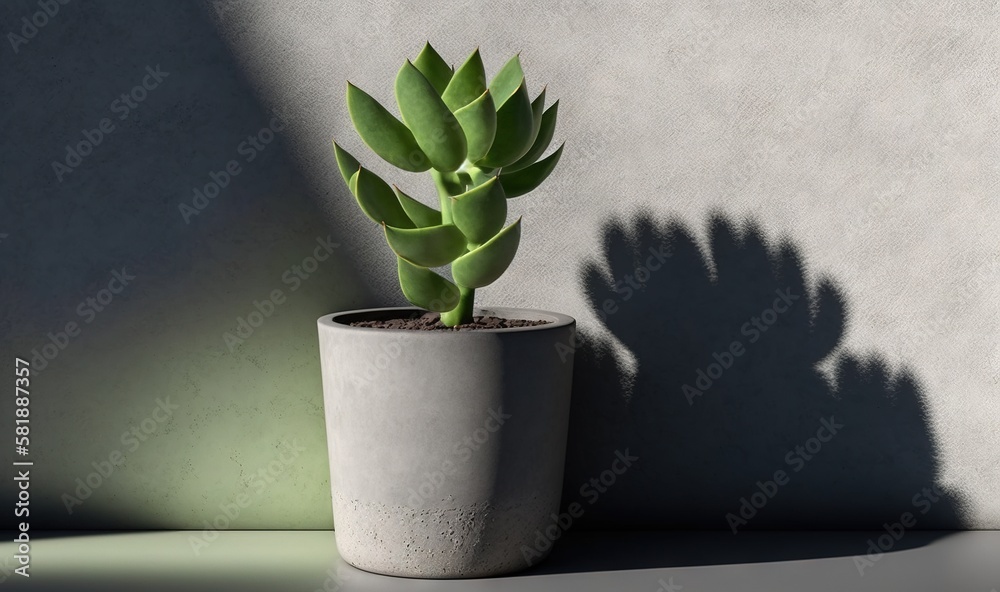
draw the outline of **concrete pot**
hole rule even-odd
[[[508,318],[546,319],[550,324],[522,328],[449,332],[350,327],[352,321],[396,317],[418,310],[411,308],[385,308],[345,312],[320,317],[318,325],[337,549],[345,561],[360,569],[388,575],[423,578],[459,578],[492,576],[527,568],[526,548],[533,563],[538,560],[534,542],[559,512],[571,390],[575,320],[552,312],[508,308],[477,309],[476,313]]]

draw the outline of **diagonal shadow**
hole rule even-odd
[[[675,221],[660,223],[645,212],[628,224],[608,222],[603,237],[607,270],[594,261],[586,265],[581,276],[593,311],[601,317],[608,332],[635,357],[634,374],[616,354],[612,339],[583,331],[576,353],[574,387],[563,496],[564,509],[575,502],[582,506],[581,527],[646,529],[665,528],[733,530],[774,529],[880,529],[910,512],[918,529],[962,528],[960,496],[937,485],[937,452],[924,397],[914,372],[907,368],[893,370],[877,355],[860,356],[837,350],[846,325],[847,303],[832,278],[821,279],[815,289],[807,289],[804,264],[793,243],[770,244],[760,227],[715,214],[709,222],[709,252],[703,252],[692,230]],[[638,459],[608,487],[616,451],[626,450]],[[832,365],[832,379],[817,368],[822,361]]]
[[[219,511],[217,504],[243,490],[247,481],[235,456],[265,453],[268,427],[287,426],[318,442],[302,459],[313,507],[296,519],[313,527],[331,527],[329,492],[322,494],[328,476],[315,319],[331,311],[358,308],[377,299],[354,253],[347,216],[329,215],[358,209],[334,186],[318,197],[300,172],[292,147],[299,137],[293,118],[283,114],[280,132],[274,124],[278,105],[264,103],[214,24],[213,15],[232,4],[158,1],[110,6],[59,2],[59,12],[26,44],[2,60],[10,108],[0,109],[0,127],[11,137],[31,139],[0,144],[0,158],[9,174],[0,175],[0,233],[10,233],[0,246],[0,352],[8,359],[56,347],[52,337],[73,320],[83,333],[53,357],[32,359],[32,387],[50,395],[32,402],[32,436],[37,435],[31,529],[199,527]],[[184,409],[142,449],[128,449],[120,436],[148,411],[145,401],[170,394]],[[228,349],[221,333],[279,288],[289,299],[245,348]],[[238,526],[294,525],[292,513],[274,511],[281,486],[269,488]],[[103,300],[85,317],[78,305],[108,283],[109,271],[125,267],[139,279],[109,305]],[[282,273],[312,254],[320,236],[342,244],[302,282],[288,283]],[[67,149],[94,135],[104,119],[114,126],[70,171],[55,175],[52,163],[67,160]],[[16,33],[32,15],[46,16],[36,1],[3,2],[0,12]],[[125,453],[125,464],[92,491],[82,482],[112,450]],[[212,417],[215,434],[230,430],[238,436],[224,447],[197,447],[207,436],[202,417]],[[0,404],[2,429],[14,430],[14,402]],[[17,484],[7,480],[0,488],[3,504],[18,501]],[[141,86],[148,68],[168,73],[154,89]],[[208,186],[218,190],[207,203],[185,214]],[[121,97],[137,90],[145,93],[126,114]],[[208,474],[221,484],[208,494],[195,477]],[[62,495],[79,496],[83,504],[69,514]],[[8,512],[0,526],[16,530],[20,519]],[[162,491],[171,491],[168,503],[153,500]],[[269,381],[283,383],[277,397]],[[333,208],[320,201],[333,193]]]

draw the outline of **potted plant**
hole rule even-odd
[[[575,320],[566,315],[536,310],[474,307],[475,290],[495,282],[513,261],[520,240],[521,218],[507,225],[508,201],[534,190],[555,168],[563,147],[542,158],[554,134],[558,102],[545,109],[545,89],[531,101],[517,55],[488,82],[478,48],[458,69],[451,68],[428,43],[413,62],[407,60],[395,78],[395,94],[402,122],[366,93],[348,82],[347,105],[354,127],[367,147],[395,167],[412,172],[429,172],[438,190],[439,210],[386,183],[334,141],[337,166],[361,209],[380,229],[395,256],[403,296],[416,307],[357,310],[320,317],[318,324],[336,539],[341,556],[357,568],[390,575],[433,578],[481,577],[519,570],[538,560],[537,540],[554,521],[559,508],[568,421]],[[450,280],[433,270],[450,265]]]

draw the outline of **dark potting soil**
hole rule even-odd
[[[461,324],[454,327],[448,327],[441,322],[439,313],[428,312],[418,316],[400,318],[350,322],[350,326],[362,327],[427,331],[463,331],[487,329],[499,329],[535,326],[549,324],[549,321],[539,320],[509,319],[491,316],[475,316],[472,323]]]

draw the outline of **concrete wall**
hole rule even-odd
[[[5,128],[3,200],[3,297],[15,353],[25,355],[78,315],[77,305],[108,283],[110,270],[131,265],[137,278],[37,378],[35,403],[40,514],[49,525],[201,526],[241,492],[252,500],[232,528],[331,526],[313,318],[338,308],[401,303],[388,248],[344,193],[329,146],[334,136],[372,168],[417,195],[431,196],[429,178],[395,172],[362,146],[345,115],[344,80],[349,80],[391,105],[394,72],[429,39],[446,58],[458,63],[478,44],[490,72],[520,50],[531,90],[561,101],[556,139],[568,142],[561,165],[542,189],[511,203],[511,216],[524,215],[523,247],[508,274],[478,296],[483,304],[540,307],[575,315],[582,330],[565,496],[588,509],[582,521],[594,526],[876,527],[911,510],[922,527],[1000,528],[1000,346],[1000,249],[997,237],[997,7],[988,3],[777,2],[740,5],[694,2],[460,2],[219,2],[88,9],[69,4],[27,44],[4,52]],[[49,163],[107,115],[110,103],[158,63],[171,75],[71,173],[58,182]],[[119,434],[149,417],[157,399],[170,396],[179,408],[70,516],[59,497],[121,443]],[[245,343],[229,350],[222,336],[274,288],[289,298]],[[177,210],[231,158],[245,170],[188,224]],[[327,235],[341,245],[294,294],[281,277]],[[276,459],[281,441],[296,437],[305,450],[258,493],[251,476]],[[285,126],[257,161],[244,163],[237,145],[269,124],[276,112]],[[780,471],[789,481],[742,525],[728,517]],[[588,486],[624,450],[640,459],[605,492]],[[36,9],[28,2],[11,2],[2,21],[12,30]]]
[[[3,47],[2,163],[2,299],[4,360],[38,355],[32,389],[30,457],[35,463],[30,516],[34,528],[200,527],[224,513],[220,506],[246,500],[231,528],[318,528],[332,525],[314,319],[330,311],[371,302],[338,224],[322,220],[318,201],[288,156],[287,132],[264,131],[291,126],[293,116],[259,101],[199,4],[165,2],[87,6],[68,3],[25,45]],[[67,160],[67,145],[74,147],[106,119],[104,138],[68,172],[57,175],[51,162]],[[33,2],[4,3],[3,29],[20,30],[19,19],[38,11]],[[2,429],[13,432],[13,400],[3,399]],[[212,173],[224,187],[206,189],[213,198],[195,203],[195,191],[213,182]],[[258,327],[241,327],[239,319],[254,316],[257,302],[270,315],[250,318]],[[147,66],[161,71],[159,83],[146,72]],[[129,108],[123,93],[143,99]],[[235,161],[230,181],[220,174]],[[315,255],[325,258],[314,267],[306,259]],[[9,500],[13,480],[2,485]],[[312,270],[296,276],[295,265]]]

